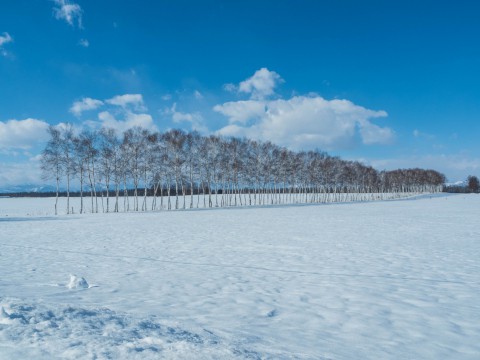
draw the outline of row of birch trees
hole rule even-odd
[[[66,189],[67,213],[73,211],[70,206],[71,188],[75,189],[75,195],[80,197],[79,213],[87,211],[87,200],[91,212],[145,211],[149,210],[257,205],[269,205],[293,203],[355,201],[383,199],[416,193],[441,191],[445,180],[444,175],[434,170],[408,169],[389,171],[378,171],[357,161],[347,161],[320,151],[293,151],[272,143],[232,137],[227,138],[214,135],[202,136],[196,132],[186,132],[176,129],[160,133],[137,127],[128,130],[121,134],[110,128],[95,130],[87,129],[77,134],[71,125],[60,127],[49,126],[49,140],[42,154],[42,170],[45,178],[54,179],[56,187],[55,213],[57,209],[60,189]]]

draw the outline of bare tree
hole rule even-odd
[[[169,166],[172,168],[175,182],[175,209],[179,209],[179,193],[180,187],[183,183],[183,168],[185,161],[185,153],[184,148],[186,140],[186,134],[182,130],[174,129],[165,133],[164,136],[165,144],[169,150]],[[185,195],[184,191],[181,192]]]
[[[70,212],[70,186],[74,171],[74,132],[72,124],[66,124],[60,130],[60,137],[61,161],[62,171],[65,176],[66,180],[67,205],[67,214],[71,213]]]
[[[480,188],[480,186],[479,179],[475,176],[468,176],[467,181],[467,187],[470,193],[478,193]]]
[[[195,177],[198,177],[199,169],[198,162],[197,162],[200,144],[201,137],[199,133],[195,131],[191,132],[186,135],[185,148],[186,171],[188,176],[190,197],[190,203],[189,207],[193,209],[194,203],[194,189]]]
[[[123,143],[123,149],[125,153],[129,172],[133,181],[134,189],[134,210],[139,211],[138,190],[142,175],[143,171],[142,171],[144,164],[141,163],[145,161],[146,145],[147,140],[145,136],[145,130],[139,127],[135,127],[124,132]]]
[[[55,215],[59,214],[57,208],[58,204],[59,190],[60,182],[62,174],[62,143],[61,134],[59,129],[53,126],[49,126],[48,130],[47,130],[50,137],[47,143],[45,148],[42,153],[41,162],[42,177],[45,179],[54,178],[56,186],[55,211]]]
[[[203,196],[203,207],[224,206],[264,205],[302,202],[307,203],[360,201],[402,197],[420,193],[442,191],[445,180],[444,175],[433,170],[415,169],[400,169],[380,172],[357,161],[346,161],[317,150],[295,152],[271,143],[231,137],[225,138],[213,135],[204,138],[196,132],[187,133],[181,130],[170,130],[165,133],[154,133],[139,127],[126,130],[121,141],[113,129],[103,129],[99,131],[85,130],[75,137],[72,126],[68,125],[62,128],[49,127],[50,138],[42,155],[42,169],[45,177],[56,178],[56,214],[61,180],[66,179],[67,197],[67,214],[70,210],[69,201],[71,182],[75,177],[80,182],[80,213],[84,213],[83,198],[84,183],[88,182],[93,212],[98,212],[97,186],[101,189],[103,211],[111,212],[110,196],[113,183],[115,194],[114,212],[119,212],[120,187],[123,183],[123,211],[130,211],[129,194],[133,189],[134,201],[133,210],[139,211],[139,188],[143,185],[142,211],[148,210],[148,195],[153,188],[152,210],[157,209],[157,199],[160,195],[160,209],[164,209],[164,196],[167,195],[167,209],[194,208],[194,193],[197,193],[197,208]],[[171,201],[172,190],[175,194],[175,206]],[[180,194],[184,202],[180,206]],[[103,202],[106,195],[106,210]]]
[[[85,168],[88,179],[90,190],[91,208],[91,212],[98,213],[97,183],[97,166],[99,150],[98,149],[98,135],[97,131],[87,130],[83,130],[79,136],[78,143],[80,147],[80,153],[83,158],[81,162]]]
[[[112,180],[114,185],[115,199],[114,211],[118,213],[118,201],[120,184],[122,179],[120,170],[121,162],[121,156],[120,141],[115,130],[111,128],[102,128],[99,133],[99,172],[104,182],[106,197],[106,212],[110,212],[110,192]]]

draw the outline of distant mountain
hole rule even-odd
[[[451,183],[446,183],[446,186],[452,186],[463,187],[467,186],[467,180],[462,180],[464,181],[458,181]]]
[[[0,194],[19,193],[36,193],[55,192],[55,187],[50,185],[45,185],[26,184],[22,185],[16,185],[0,187]]]

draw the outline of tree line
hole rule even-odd
[[[99,130],[85,129],[77,134],[71,124],[61,127],[50,126],[48,130],[49,138],[41,158],[41,166],[44,179],[54,179],[56,187],[55,214],[57,210],[60,185],[66,187],[67,213],[71,213],[70,202],[72,183],[80,192],[80,213],[86,212],[85,199],[89,197],[91,212],[148,211],[146,210],[257,205],[270,205],[290,203],[354,201],[383,199],[415,193],[441,191],[446,177],[435,170],[413,169],[402,169],[391,171],[380,171],[356,161],[347,161],[318,150],[308,151],[293,151],[270,142],[211,135],[205,137],[194,131],[190,132],[174,129],[161,133],[138,127],[132,128],[121,134],[110,128],[103,128]]]

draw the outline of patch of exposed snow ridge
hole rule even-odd
[[[71,274],[70,277],[69,283],[66,286],[67,288],[72,289],[85,289],[89,288],[89,285],[85,278],[76,276]]]
[[[105,308],[86,308],[67,306],[54,306],[35,304],[26,304],[18,300],[0,298],[0,359],[51,359],[55,358],[66,359],[242,359],[262,359],[265,355],[243,348],[242,344],[228,344],[212,332],[205,330],[192,331],[160,323],[155,316],[137,318],[129,314],[115,312]]]

